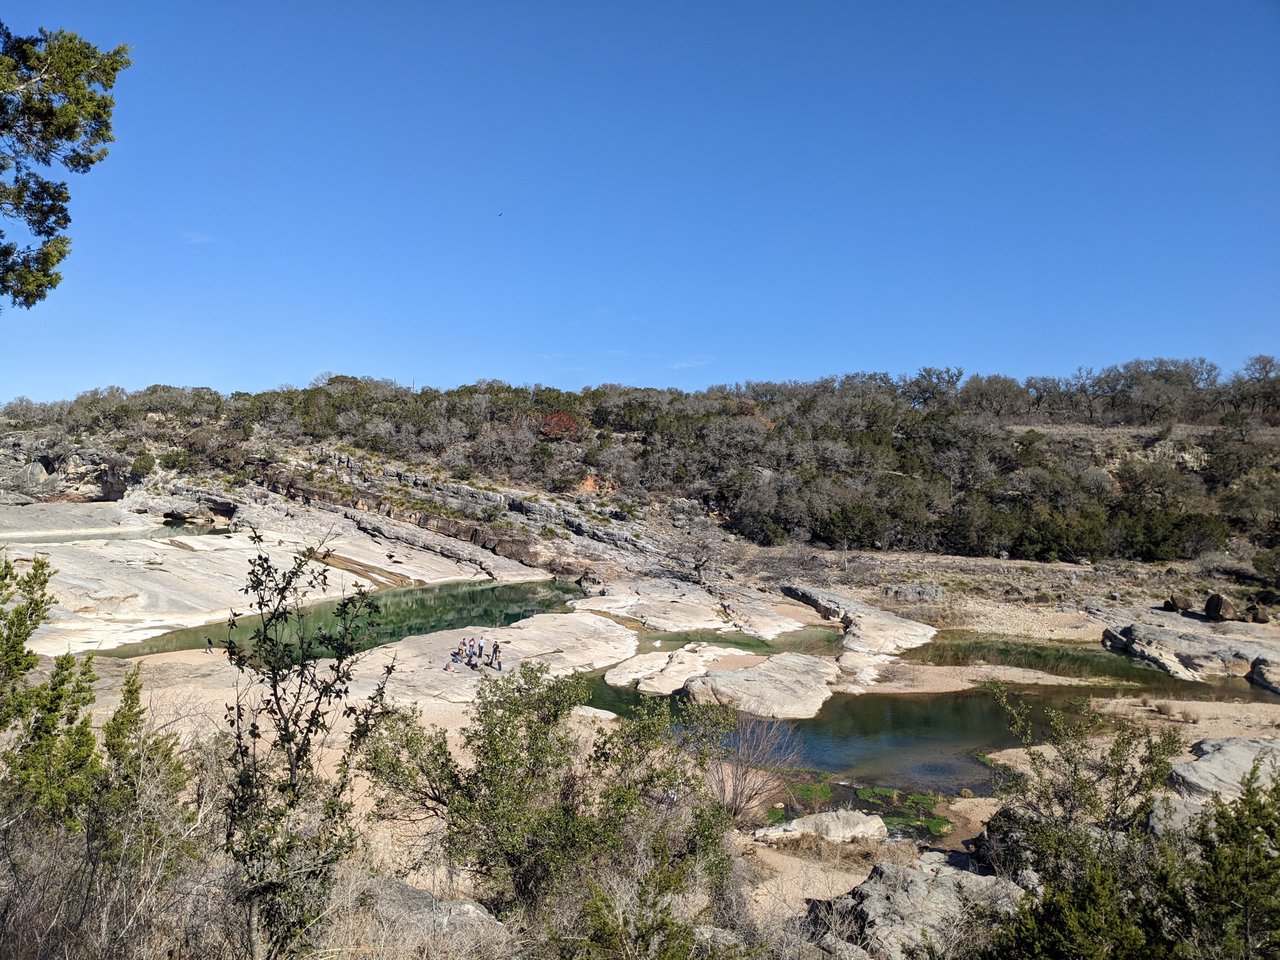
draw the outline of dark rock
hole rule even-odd
[[[1264,624],[1270,623],[1271,619],[1266,610],[1257,604],[1251,604],[1244,611],[1246,618],[1253,623]]]
[[[1241,619],[1239,613],[1231,600],[1218,593],[1214,593],[1206,600],[1204,608],[1205,615],[1216,622],[1232,621]]]
[[[1184,595],[1178,594],[1173,594],[1164,601],[1163,610],[1182,613],[1181,612],[1192,608],[1193,604],[1191,600]]]

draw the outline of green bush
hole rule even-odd
[[[135,481],[139,480],[151,473],[156,464],[155,458],[148,452],[144,451],[136,456],[132,462],[130,472],[131,478]]]

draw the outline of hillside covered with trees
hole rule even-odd
[[[186,473],[218,472],[235,485],[260,479],[278,468],[279,451],[308,443],[342,448],[356,457],[388,459],[462,479],[478,476],[554,493],[599,489],[625,505],[654,495],[693,498],[735,532],[761,544],[811,540],[842,548],[918,550],[1045,560],[1077,560],[1113,556],[1155,561],[1192,557],[1242,535],[1262,549],[1275,547],[1280,524],[1280,363],[1260,355],[1229,376],[1205,360],[1141,360],[1066,377],[965,376],[956,368],[925,368],[911,376],[860,373],[808,382],[748,383],[694,392],[608,385],[572,391],[485,381],[448,390],[406,388],[389,381],[324,374],[307,387],[225,395],[208,388],[94,389],[66,402],[36,403],[18,397],[1,411],[11,429],[40,432],[58,442],[105,440],[139,477],[157,463]]]

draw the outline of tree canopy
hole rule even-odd
[[[41,29],[36,36],[16,36],[0,22],[0,216],[16,225],[16,238],[0,227],[0,296],[7,297],[13,305],[28,308],[40,301],[62,280],[58,267],[70,251],[70,239],[65,232],[70,223],[68,183],[47,176],[57,166],[74,173],[85,173],[108,154],[106,145],[112,141],[112,114],[115,103],[110,93],[119,72],[129,66],[128,48],[122,45],[104,52],[72,32]]]

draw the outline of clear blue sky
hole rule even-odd
[[[201,5],[43,0],[0,14],[14,32],[63,26],[102,46],[130,43],[135,63],[120,79],[112,156],[87,176],[72,178],[74,247],[60,288],[34,310],[0,312],[0,398],[64,399],[92,386],[207,385],[225,391],[306,383],[323,370],[444,386],[485,378],[571,387],[604,382],[683,386],[943,365],[1023,376],[1153,356],[1205,356],[1231,370],[1252,353],[1280,353],[1280,2],[1273,0],[866,2],[610,2],[220,2]]]

